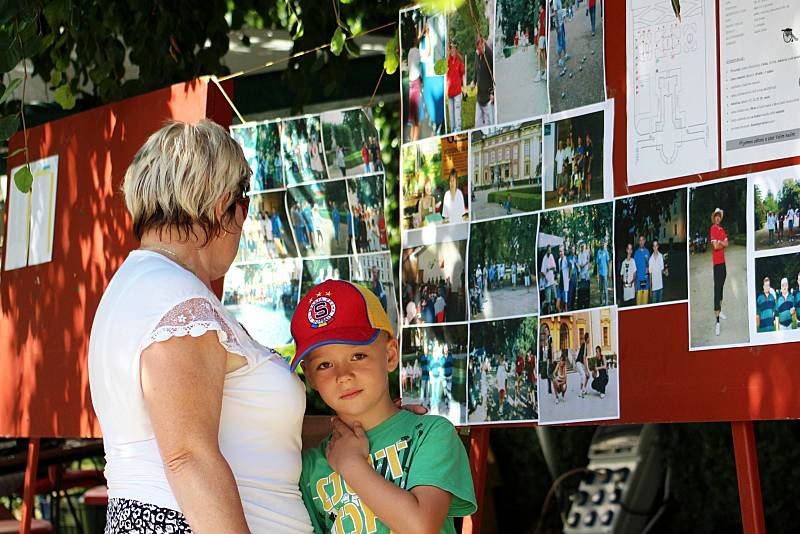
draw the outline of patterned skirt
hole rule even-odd
[[[104,534],[192,534],[192,531],[185,517],[181,512],[130,499],[110,499],[107,511],[107,522]]]

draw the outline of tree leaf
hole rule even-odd
[[[22,82],[22,78],[12,79],[0,98],[0,104],[1,104],[8,100],[12,95],[14,91]]]
[[[64,110],[68,110],[74,108],[75,104],[75,97],[70,88],[68,84],[64,84],[55,89],[54,94],[54,99]]]
[[[436,75],[445,75],[447,72],[448,66],[446,58],[441,58],[435,62],[434,67],[434,71]]]
[[[18,115],[11,115],[0,118],[0,141],[6,141],[18,130],[20,121]]]
[[[340,55],[344,47],[346,37],[344,32],[341,27],[337,27],[331,40],[331,44],[330,49],[332,53],[336,56]]]
[[[384,69],[388,75],[392,75],[397,69],[399,64],[398,51],[398,37],[396,31],[392,38],[387,42],[386,47],[384,65]]]
[[[31,171],[27,165],[18,170],[14,175],[14,182],[17,188],[23,193],[29,193],[31,190],[33,181],[33,177]]]
[[[465,0],[421,0],[419,4],[424,14],[440,14],[449,13],[455,11],[463,4]]]

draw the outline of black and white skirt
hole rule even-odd
[[[104,534],[192,534],[192,531],[185,517],[181,512],[130,499],[110,499],[107,511],[107,522]]]

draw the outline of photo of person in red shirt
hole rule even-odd
[[[448,68],[446,76],[446,82],[448,114],[448,132],[455,133],[462,130],[462,95],[465,84],[464,78],[465,74],[465,65],[463,59],[456,46],[455,40],[451,36],[448,52],[447,60]]]
[[[715,328],[715,335],[720,336],[720,318],[726,318],[721,310],[724,286],[727,275],[725,260],[725,250],[728,246],[728,236],[721,224],[724,214],[722,209],[716,208],[711,216],[712,224],[710,231],[710,240],[712,251],[713,277],[714,291],[714,310],[716,319]]]

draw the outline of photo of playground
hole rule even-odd
[[[749,294],[747,278],[747,177],[689,188],[689,234],[692,238],[689,259],[689,311],[690,349],[746,344],[750,340],[748,322],[748,298]]]
[[[618,199],[615,204],[615,236],[614,249],[617,265],[616,301],[619,307],[685,301],[688,297],[687,264],[687,229],[686,190],[682,188]]]
[[[401,266],[402,302],[405,325],[466,321],[467,317],[465,297],[465,265],[467,240],[458,240],[403,249]]]
[[[539,361],[538,374],[539,424],[549,424],[619,418],[619,367],[616,311],[612,306],[587,312],[580,312],[541,319],[539,329]]]
[[[289,221],[285,209],[285,191],[274,192],[251,195],[248,216],[243,223],[239,249],[236,258],[236,262],[251,261],[256,261],[297,256],[296,246],[290,231]]]
[[[597,111],[544,124],[544,184],[545,208],[550,208],[602,199],[604,195],[604,111]]]
[[[604,63],[604,8],[605,0],[589,0],[585,3],[568,0],[553,0],[550,21],[549,46],[549,88],[551,112],[554,113],[602,101],[606,98]]]
[[[282,121],[281,141],[283,157],[284,173],[287,185],[297,184],[306,181],[314,181],[326,179],[327,175],[323,159],[324,159],[320,122],[318,117],[307,117]]]
[[[538,215],[527,215],[471,224],[469,245],[469,290],[470,316],[471,320],[484,319],[493,319],[538,313],[538,293],[536,285],[535,242],[538,220]]]
[[[472,181],[471,185],[472,205],[472,220],[481,220],[503,216],[540,211],[542,206],[542,121],[536,120],[495,127],[491,127],[471,132],[470,141],[472,164]]]
[[[784,248],[800,245],[800,166],[793,166],[755,174],[752,179],[754,187],[754,243],[756,251]]]
[[[311,288],[327,280],[341,280],[350,281],[350,258],[346,257],[340,257],[336,258],[308,259],[303,260],[302,269],[301,296],[306,294]]]
[[[352,248],[348,238],[347,216],[350,212],[347,197],[347,189],[344,179],[331,182],[323,182],[288,188],[288,213],[301,256],[327,256],[347,254]]]
[[[231,135],[241,146],[252,172],[250,188],[251,193],[275,189],[284,188],[280,133],[281,125],[280,121],[276,121],[254,125],[231,126]]]
[[[469,423],[479,423],[503,421],[532,421],[538,418],[537,382],[536,375],[538,335],[538,317],[521,318],[470,324],[470,349],[468,367],[468,391],[467,406]]]
[[[445,416],[455,425],[463,425],[466,421],[467,355],[467,325],[436,326],[404,329],[402,337],[400,373],[402,404],[418,404],[428,408],[428,414]]]
[[[281,260],[273,260],[260,263],[238,265],[234,264],[225,276],[223,295],[223,304],[246,329],[255,340],[265,346],[276,348],[291,344],[290,323],[299,298],[301,271],[301,261],[298,257]]]
[[[438,139],[431,139],[403,147],[402,162],[402,229],[408,230],[434,224],[460,223],[469,220],[468,167],[469,143],[467,133]]]
[[[402,143],[416,141],[445,133],[445,89],[447,20],[444,14],[427,15],[422,8],[416,7],[401,12],[399,33],[400,43],[401,105]]]
[[[358,253],[378,252],[388,250],[388,237],[386,225],[385,211],[385,179],[384,174],[370,176],[365,176],[347,180],[348,199],[352,214],[346,217],[353,224],[348,223],[348,238],[354,240],[355,248]]]
[[[496,76],[496,91],[498,104],[498,122],[502,123],[527,117],[540,116],[549,113],[549,101],[547,77],[547,8],[545,0],[497,0],[497,44],[495,56]]]
[[[377,296],[388,316],[397,334],[399,335],[398,309],[397,294],[395,281],[396,275],[392,267],[391,253],[385,253],[350,256],[350,280],[369,289]]]
[[[614,254],[611,248],[613,224],[613,201],[585,206],[542,212],[541,217],[537,245],[540,310],[541,315],[560,314],[567,312],[614,304]]]
[[[765,333],[782,341],[800,340],[798,317],[800,309],[800,253],[791,253],[755,258],[755,287],[750,296],[753,303],[756,339],[763,338]]]
[[[366,108],[357,108],[343,111],[333,111],[322,113],[320,119],[322,126],[327,171],[330,178],[357,176],[372,173],[383,172],[384,168],[381,158],[378,133],[374,126],[370,110]]]
[[[492,75],[485,80],[479,78],[492,71],[487,69],[487,64],[491,64],[494,47],[494,0],[465,0],[452,12],[448,15],[447,25],[449,34],[447,45],[445,106],[446,132],[457,133],[476,127],[476,117],[481,109],[478,100],[479,85],[485,91],[491,91]],[[478,54],[478,43],[481,36],[485,39],[484,54]],[[494,117],[490,119],[493,124]]]

